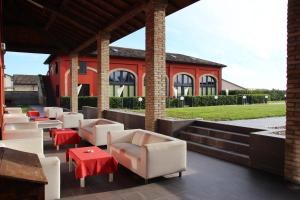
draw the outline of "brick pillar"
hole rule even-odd
[[[78,90],[77,92],[78,84],[78,55],[71,55],[71,62],[70,75],[70,79],[71,83],[70,84],[71,88],[70,99],[71,112],[78,112]]]
[[[108,33],[100,32],[97,37],[97,60],[98,80],[98,88],[97,95],[98,100],[97,104],[98,112],[98,117],[101,118],[103,117],[103,111],[109,109],[109,63],[110,59],[109,56],[109,52],[110,36]]]
[[[166,5],[165,1],[159,0],[150,0],[146,12],[146,53],[145,57],[146,69],[146,97],[145,126],[146,130],[155,131],[157,119],[165,117],[165,106],[166,108],[165,91],[166,87],[165,86],[166,65],[165,50],[165,13]]]
[[[285,156],[285,178],[290,181],[296,183],[300,184],[300,55],[300,20],[299,22],[300,14],[300,0],[288,0],[288,39],[287,52],[288,56],[287,61],[287,110],[286,133]]]

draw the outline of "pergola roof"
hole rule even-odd
[[[111,33],[111,43],[145,26],[145,15],[144,10],[148,0],[88,0],[50,0],[4,0],[4,40],[8,51],[57,54],[62,53],[72,53],[90,52],[96,49],[96,34],[100,31],[106,31]],[[169,0],[166,12],[167,15],[171,14],[197,1],[198,0]]]

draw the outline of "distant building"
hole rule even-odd
[[[4,90],[7,91],[13,91],[13,76],[6,74],[5,73],[4,80]]]
[[[229,81],[222,79],[222,90],[230,90],[228,91],[233,90],[245,90],[247,89],[243,87]]]
[[[38,75],[13,75],[13,91],[38,91],[38,85],[39,79]]]
[[[166,53],[166,96],[199,96],[216,95],[221,94],[222,84],[222,69],[225,65],[185,55],[174,53]],[[128,97],[129,96],[145,96],[146,91],[145,82],[146,77],[145,52],[144,50],[116,47],[110,47],[110,63],[109,90],[110,96]],[[49,70],[48,74],[52,88],[52,93],[55,98],[56,103],[59,104],[59,98],[62,96],[70,96],[70,69],[71,63],[69,55],[50,55],[44,64],[49,64]],[[78,85],[78,96],[97,96],[97,70],[96,53],[79,56]]]

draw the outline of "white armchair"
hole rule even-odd
[[[37,129],[38,127],[38,123],[36,122],[24,122],[16,123],[8,122],[10,123],[6,123],[4,126],[4,130],[18,130],[22,129],[20,130],[29,129]]]
[[[43,140],[40,140],[42,139],[38,137],[34,137],[32,138],[15,139],[1,140],[0,141],[0,145],[5,147],[13,149],[30,153],[34,153],[38,155],[40,157],[44,157],[43,144]]]
[[[60,115],[57,119],[61,121],[62,123],[63,121],[63,128],[79,128],[79,121],[84,119],[83,114],[79,113],[67,112],[63,112],[62,115]]]
[[[45,199],[47,200],[60,199],[60,161],[58,157],[46,157],[44,158],[40,158],[40,161],[44,172],[47,178],[48,182],[48,183],[45,187]]]
[[[90,143],[96,146],[105,145],[107,144],[107,133],[110,131],[123,131],[124,129],[124,125],[120,123],[113,121],[100,118],[102,119],[89,119],[81,120],[79,126],[79,135]]]
[[[12,114],[21,114],[22,112],[22,108],[18,107],[5,107],[4,111],[7,113]]]
[[[45,199],[47,200],[60,199],[60,161],[58,157],[46,157],[44,156],[43,145],[43,141],[39,138],[35,137],[35,138],[20,139],[0,140],[0,147],[5,147],[25,152],[37,154],[39,158],[44,172],[46,177],[47,177],[48,183],[45,187]]]
[[[57,107],[44,107],[44,112],[46,117],[51,118],[55,118],[55,119],[59,117],[63,114],[63,108]]]
[[[43,143],[43,129],[23,129],[25,130],[20,129],[18,130],[4,130],[2,134],[2,139],[5,140],[18,139],[35,138],[40,138],[40,139]]]
[[[21,114],[4,114],[3,117],[3,121],[4,125],[6,123],[14,123],[29,122],[29,117],[25,116],[27,115],[25,114],[19,113]]]
[[[107,148],[110,154],[121,164],[127,168],[145,179],[146,181],[151,178],[179,172],[179,176],[181,176],[181,172],[186,170],[186,157],[187,151],[186,142],[175,138],[152,132],[139,129],[133,129],[135,130],[118,131],[120,132],[112,131],[108,133],[108,141]]]

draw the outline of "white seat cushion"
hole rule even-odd
[[[141,131],[136,131],[134,134],[132,141],[132,144],[139,146],[144,146],[142,145],[154,143],[164,142],[168,141],[167,139],[153,135],[145,133]]]
[[[117,158],[116,159],[118,160],[125,166],[135,171],[138,171],[139,168],[141,163],[141,147],[128,143],[118,143],[111,145],[111,147],[110,148],[112,156]]]

